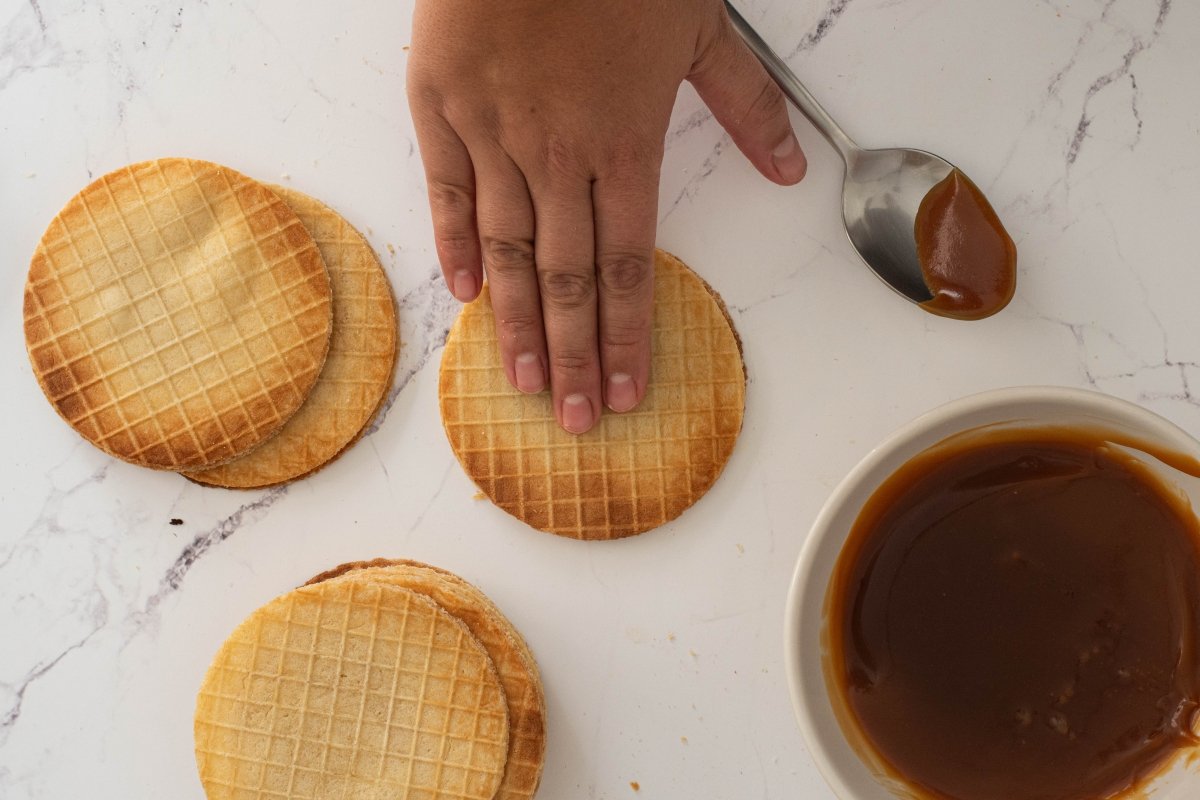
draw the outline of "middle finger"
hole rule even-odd
[[[535,257],[548,352],[553,403],[559,424],[569,432],[578,434],[588,431],[599,418],[601,406],[593,216],[590,179],[581,174],[568,178],[553,179],[542,184],[531,181],[531,192],[536,222]]]

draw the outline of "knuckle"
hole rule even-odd
[[[503,330],[505,336],[514,339],[524,338],[529,334],[540,332],[541,328],[541,319],[537,314],[521,311],[513,311],[498,318],[498,324]]]
[[[502,278],[507,277],[515,272],[523,272],[534,267],[534,252],[532,242],[518,237],[496,236],[484,236],[482,244],[485,266],[493,273]]]
[[[561,350],[550,354],[550,361],[551,367],[554,372],[575,374],[589,371],[596,365],[596,358],[594,354],[588,354],[578,350]]]
[[[474,213],[474,192],[472,187],[445,181],[433,180],[429,184],[429,193],[431,205],[435,214],[461,218]]]
[[[422,72],[411,68],[409,78],[406,82],[406,93],[411,106],[424,112],[430,111],[439,112],[444,108],[445,96],[441,90]]]
[[[662,157],[663,142],[651,136],[646,136],[637,131],[629,130],[616,136],[608,148],[608,160],[610,169],[618,173],[638,174],[657,169]]]
[[[619,253],[601,259],[598,265],[598,276],[602,293],[619,300],[627,299],[641,295],[650,285],[652,270],[649,256],[631,253]]]
[[[545,270],[538,274],[543,300],[552,309],[569,311],[584,308],[594,301],[595,293],[595,281],[592,272],[566,270]]]
[[[472,128],[479,132],[485,141],[494,143],[501,141],[505,128],[500,110],[491,105],[481,106],[472,104],[461,108],[456,105],[451,113],[454,117],[463,119],[463,124]]]
[[[455,231],[447,231],[436,234],[435,243],[438,252],[447,255],[452,256],[472,252],[476,244],[475,238],[468,234]]]
[[[549,172],[556,175],[576,176],[584,171],[580,148],[573,142],[565,137],[557,135],[549,135],[543,139],[539,146],[539,158]]]
[[[620,349],[634,349],[642,347],[648,347],[650,338],[650,325],[648,320],[644,324],[629,322],[616,322],[610,321],[603,325],[600,337],[602,345],[607,348]]]

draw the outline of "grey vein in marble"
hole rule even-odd
[[[215,545],[227,539],[236,533],[249,521],[261,519],[267,511],[287,494],[288,485],[267,489],[260,497],[239,507],[210,529],[197,535],[183,550],[162,578],[158,589],[149,599],[146,605],[146,613],[152,613],[167,596],[180,587],[185,576],[199,558]]]
[[[0,28],[0,92],[21,75],[39,70],[52,69],[62,66],[66,61],[66,53],[61,43],[55,38],[49,35],[46,20],[39,5],[32,1]]]
[[[1138,107],[1139,91],[1135,76],[1132,72],[1134,61],[1160,38],[1171,7],[1171,0],[1159,0],[1158,12],[1148,38],[1131,33],[1132,43],[1123,55],[1120,64],[1095,79],[1088,88],[1083,98],[1080,115],[1066,153],[1066,161],[1068,169],[1075,163],[1088,136],[1088,132],[1093,120],[1089,113],[1090,105],[1098,94],[1124,77],[1129,76],[1132,90],[1130,109],[1137,126],[1137,134],[1132,147],[1136,146],[1140,141],[1143,124]],[[1065,67],[1053,78],[1048,92],[1054,94],[1064,75],[1074,67],[1080,48],[1095,28],[1089,22],[1077,45],[1076,53]],[[1109,0],[1100,19],[1105,21],[1116,0]]]
[[[716,169],[724,152],[733,143],[728,134],[723,134],[719,140],[714,145],[696,173],[692,175],[670,203],[664,213],[660,216],[659,225],[663,224],[680,206],[683,201],[693,199],[700,191],[703,183]]]
[[[693,132],[701,129],[714,119],[712,112],[706,108],[701,108],[687,115],[668,131],[664,143],[664,150],[669,149],[680,140]]]
[[[32,8],[37,20],[40,30],[45,32],[47,28],[45,17],[40,7],[38,0],[28,0],[30,7]]]
[[[83,647],[104,628],[108,621],[106,616],[97,620],[95,626],[87,634],[47,661],[36,666],[13,685],[0,684],[12,698],[8,708],[0,710],[0,746],[5,744],[13,728],[20,718],[26,693],[31,686],[46,675],[69,655]]]
[[[420,512],[414,519],[413,523],[409,527],[409,533],[419,530],[421,525],[429,511],[438,501],[447,484],[449,477],[459,469],[457,462],[451,461],[444,470],[440,481],[436,489]]]
[[[816,253],[800,262],[793,263],[778,280],[772,282],[766,293],[752,300],[741,303],[726,302],[728,309],[735,317],[735,322],[739,322],[745,316],[761,306],[789,296],[800,287],[796,280],[807,272],[823,257],[834,255],[833,251],[825,245],[818,243],[819,247]]]
[[[444,346],[450,325],[457,314],[459,306],[444,285],[440,268],[434,267],[417,287],[405,294],[397,304],[397,314],[402,332],[415,331],[407,340],[402,336],[400,357],[398,361],[396,379],[373,422],[364,435],[369,437],[380,428],[399,395],[419,372],[427,366],[434,354]]]
[[[69,654],[81,648],[109,622],[109,604],[107,599],[98,589],[87,594],[90,603],[80,603],[83,607],[76,616],[86,617],[86,634],[69,637],[69,644],[52,644],[49,654],[39,656],[35,648],[24,648],[21,653],[36,658],[35,663],[13,680],[0,681],[0,746],[5,743],[12,728],[19,719],[26,693],[30,686],[47,674]],[[110,464],[106,464],[63,489],[53,488],[43,504],[40,514],[30,527],[12,543],[0,560],[0,584],[9,590],[16,589],[17,593],[6,600],[16,606],[29,597],[20,593],[20,586],[16,575],[5,574],[22,568],[17,562],[18,555],[39,550],[45,537],[61,536],[68,533],[59,519],[63,507],[73,496],[106,480]],[[42,631],[42,637],[52,636],[53,632]]]
[[[788,58],[794,57],[800,53],[813,49],[830,33],[838,21],[842,17],[849,7],[851,0],[831,0],[812,30],[803,37],[795,48],[788,54]]]

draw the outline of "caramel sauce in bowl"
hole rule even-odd
[[[1101,600],[1089,594],[1081,607],[1050,592],[1029,600],[1039,622],[1061,620],[1065,627],[1096,638],[1093,659],[1081,667],[1048,672],[1059,695],[1031,692],[1029,704],[1015,703],[1010,716],[989,707],[992,691],[980,691],[981,707],[993,716],[973,717],[968,699],[980,690],[938,661],[928,675],[910,671],[898,687],[879,680],[877,696],[869,694],[878,675],[860,676],[857,694],[847,664],[863,669],[862,655],[882,652],[901,660],[972,634],[970,627],[904,625],[903,615],[938,607],[940,590],[926,591],[921,575],[896,589],[909,595],[865,594],[857,629],[845,626],[847,607],[856,604],[844,555],[866,540],[861,527],[894,505],[898,514],[908,513],[896,499],[915,466],[953,463],[953,457],[967,455],[967,472],[991,446],[1035,441],[1098,451],[1096,458],[1051,452],[1014,462],[1050,480],[1034,489],[1088,470],[1127,467],[1133,484],[1144,483],[1153,508],[1166,511],[1189,533],[1199,529],[1189,501],[1200,494],[1200,443],[1177,427],[1139,406],[1093,392],[1064,388],[1032,387],[994,391],[955,401],[908,424],[869,453],[832,493],[803,547],[789,592],[785,623],[785,656],[794,709],[810,751],[826,779],[841,800],[1077,800],[1097,798],[1192,800],[1200,796],[1200,714],[1196,710],[1197,629],[1194,602],[1200,541],[1174,552],[1154,603],[1146,603],[1121,582],[1156,575],[1155,559],[1057,561],[1071,579],[1102,574]],[[1057,558],[1035,541],[1000,542],[994,562],[1032,592],[1048,592],[1037,571]],[[956,565],[975,557],[970,552],[944,556],[945,540],[918,562],[935,571],[955,566],[944,590],[990,597],[991,567],[964,581]],[[1134,612],[1145,614],[1134,636],[1089,627],[1095,604],[1111,603],[1113,597],[1135,600]],[[1053,631],[1034,630],[1024,663],[1033,687],[1044,687],[1056,640]],[[1133,645],[1145,645],[1160,671],[1146,670],[1141,687],[1095,680],[1097,674],[1126,674]],[[986,672],[997,653],[979,655],[980,646],[1004,647],[986,636],[949,655],[964,670]],[[1011,776],[1023,757],[1017,744],[1036,754],[1060,746],[1059,758],[1042,758],[1042,776]],[[1002,670],[987,678],[998,697],[1028,690]],[[1182,672],[1162,671],[1164,636],[1179,648]],[[970,727],[981,719],[1000,719],[1004,730],[998,744]],[[987,481],[1014,482],[1003,458],[981,470]],[[1134,731],[1134,747],[1125,736],[1115,757],[1102,746],[1112,731]],[[938,529],[944,508],[920,511],[933,539],[947,533]],[[1140,697],[1143,689],[1176,706],[1156,716]],[[1183,603],[1183,614],[1154,621],[1155,602]],[[999,764],[1008,773],[1007,783],[978,778]],[[1121,575],[1097,573],[1095,564],[1128,566],[1129,575]],[[995,512],[968,518],[970,530],[997,518]],[[903,724],[887,730],[894,715],[910,715],[911,737]],[[969,475],[955,491],[977,491],[980,482]],[[1097,746],[1081,756],[1071,734]],[[1091,506],[1106,498],[1103,489],[1082,499]],[[858,630],[863,639],[846,646],[846,630]],[[892,641],[916,631],[926,642]],[[998,602],[1024,601],[1023,590]],[[944,696],[928,687],[948,682]],[[1006,617],[993,614],[987,624],[994,627]],[[927,544],[923,528],[913,541]],[[924,694],[908,690],[924,681]],[[943,748],[957,750],[939,762]]]

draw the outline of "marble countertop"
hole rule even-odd
[[[911,145],[942,154],[962,167],[990,196],[1021,252],[1017,297],[1002,315],[974,324],[935,318],[898,299],[857,261],[840,227],[840,161],[808,125],[798,121],[811,172],[798,188],[775,188],[754,173],[688,87],[681,91],[663,162],[659,243],[693,265],[726,299],[744,343],[749,379],[745,430],[724,476],[698,505],[664,528],[623,542],[583,544],[532,531],[481,500],[453,457],[438,420],[435,372],[455,306],[438,278],[420,165],[403,93],[411,2],[296,3],[289,0],[183,0],[174,6],[121,0],[0,0],[0,376],[4,397],[0,434],[0,797],[10,800],[73,798],[203,798],[191,751],[194,694],[213,652],[242,617],[271,598],[339,562],[378,556],[413,557],[453,570],[481,586],[524,632],[543,669],[551,714],[543,798],[830,798],[792,719],[783,666],[782,621],[787,582],[810,523],[835,483],[889,431],[935,405],[986,388],[1035,383],[1085,386],[1137,401],[1200,434],[1200,277],[1192,238],[1200,212],[1200,4],[1178,0],[745,0],[741,5],[849,132],[866,146]],[[366,232],[386,264],[397,296],[403,345],[395,384],[377,429],[331,468],[288,488],[242,493],[211,489],[111,460],[60,423],[31,376],[21,333],[21,297],[29,257],[51,216],[91,178],[128,162],[164,155],[205,157],[324,198]]]

